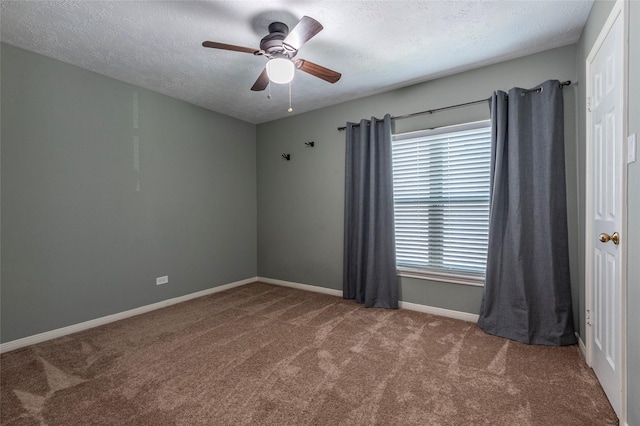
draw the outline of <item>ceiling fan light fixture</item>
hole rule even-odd
[[[266,71],[270,81],[277,84],[286,84],[292,81],[294,77],[295,67],[294,63],[290,60],[286,58],[273,58],[268,61],[266,65]]]

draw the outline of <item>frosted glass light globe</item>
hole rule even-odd
[[[294,77],[295,67],[294,63],[290,60],[285,58],[275,58],[268,61],[266,65],[266,70],[270,81],[277,84],[286,84],[292,81],[293,77]]]

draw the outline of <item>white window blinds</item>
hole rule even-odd
[[[491,130],[489,120],[451,127],[394,135],[392,141],[394,204],[397,265],[400,270],[480,278],[484,276],[486,259],[488,231],[490,163],[490,144]]]

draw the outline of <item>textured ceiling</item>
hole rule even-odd
[[[264,66],[265,58],[249,54],[203,48],[201,42],[206,40],[257,48],[271,21],[282,21],[292,28],[305,14],[319,21],[325,28],[301,48],[297,56],[343,73],[342,79],[333,85],[299,71],[292,84],[293,115],[396,88],[573,43],[578,40],[592,5],[593,0],[551,1],[199,1],[1,1],[1,40],[7,43],[253,123],[261,123],[288,116],[288,86],[271,85],[272,100],[267,99],[267,92],[253,92],[249,90]]]

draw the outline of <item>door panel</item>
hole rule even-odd
[[[622,168],[623,62],[622,20],[619,14],[590,65],[592,105],[590,115],[592,160],[591,167],[593,171],[591,213],[593,234],[588,236],[592,241],[592,307],[591,358],[592,366],[615,411],[620,415],[622,406],[621,349],[621,266],[620,245],[609,238],[620,230],[622,205]]]

